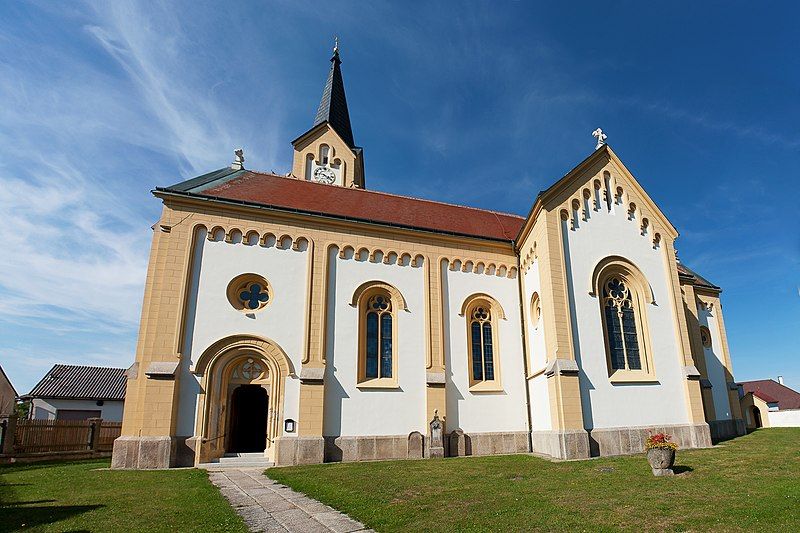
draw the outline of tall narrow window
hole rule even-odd
[[[392,298],[385,290],[378,289],[369,292],[362,297],[360,307],[361,321],[360,334],[359,383],[372,382],[377,385],[395,378],[394,351],[395,326],[393,312]]]
[[[610,277],[604,285],[603,292],[605,319],[612,370],[641,370],[642,368],[639,350],[639,342],[633,301],[630,289],[623,280],[618,277]]]
[[[489,294],[481,293],[475,293],[466,298],[461,307],[460,316],[464,317],[465,325],[466,371],[470,393],[495,392],[502,392],[502,388],[500,340],[500,326],[506,319],[505,313],[499,302]]]
[[[324,144],[320,146],[320,160],[319,160],[321,165],[327,165],[329,160],[329,147]]]
[[[491,381],[495,379],[493,338],[492,330],[491,311],[490,307],[478,306],[472,310],[470,321],[470,329],[472,382]]]

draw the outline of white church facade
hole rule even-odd
[[[677,261],[674,245],[678,232],[598,133],[598,147],[585,160],[535,198],[527,217],[366,190],[363,150],[354,144],[337,50],[312,129],[295,140],[292,171],[285,176],[247,170],[240,151],[233,165],[153,192],[164,204],[160,220],[155,224],[135,362],[129,370],[122,436],[114,443],[113,468],[161,468],[201,464],[233,452],[259,452],[279,464],[535,452],[555,458],[581,458],[639,452],[648,433],[666,430],[683,447],[706,447],[715,439],[745,433],[725,333],[719,288]]]

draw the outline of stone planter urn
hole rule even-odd
[[[676,452],[675,449],[669,448],[651,448],[647,450],[647,459],[655,476],[667,476],[674,475],[672,468],[674,464]]]

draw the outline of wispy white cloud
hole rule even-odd
[[[116,2],[111,4],[95,5],[98,24],[86,24],[84,29],[124,70],[143,100],[140,105],[163,126],[166,145],[180,155],[193,171],[214,165],[215,139],[232,146],[230,135],[219,124],[224,124],[215,105],[184,87],[183,76],[186,70],[180,62],[181,58],[178,42],[182,40],[181,23],[173,14],[154,4],[148,18],[141,13],[137,4],[125,2]],[[172,30],[168,33],[161,33],[168,27]]]
[[[0,315],[36,318],[43,329],[74,321],[79,316],[85,319],[94,315],[98,317],[97,326],[107,323],[134,325],[138,316],[138,305],[131,303],[140,301],[146,258],[147,230],[137,225],[142,222],[141,216],[132,217],[117,198],[91,186],[77,170],[52,160],[35,165],[35,175],[15,176],[8,173],[3,175],[3,186],[0,190],[0,212],[6,212],[4,245],[9,252],[0,256],[0,285],[6,294]]]
[[[768,145],[776,144],[789,149],[795,149],[800,147],[800,136],[787,136],[757,125],[740,123],[733,120],[725,119],[711,115],[705,112],[690,111],[663,100],[656,100],[650,101],[636,97],[623,97],[610,100],[625,107],[632,107],[642,111],[659,114],[671,120],[687,122],[707,129],[729,134],[747,140],[754,140]]]
[[[209,67],[218,68],[217,57],[198,57],[198,43],[187,36],[184,26],[192,20],[169,5],[120,1],[108,4],[74,5],[62,10],[50,5],[39,6],[63,28],[75,28],[69,41],[81,50],[62,47],[38,33],[4,31],[0,53],[0,212],[3,217],[4,242],[0,260],[0,362],[15,379],[28,383],[53,363],[61,361],[125,366],[131,359],[140,312],[152,224],[158,216],[158,203],[146,193],[152,186],[169,183],[225,165],[235,147],[278,143],[264,140],[277,135],[282,116],[280,105],[271,110],[267,125],[237,126],[235,100],[218,97],[228,81],[224,76],[204,78]],[[248,162],[270,168],[276,164],[271,151],[261,152],[248,152]],[[265,88],[264,99],[277,97]]]

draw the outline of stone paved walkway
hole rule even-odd
[[[262,469],[230,469],[222,471],[209,472],[209,479],[215,484],[252,531],[257,532],[343,532],[368,531],[365,526],[332,508],[265,477]]]

